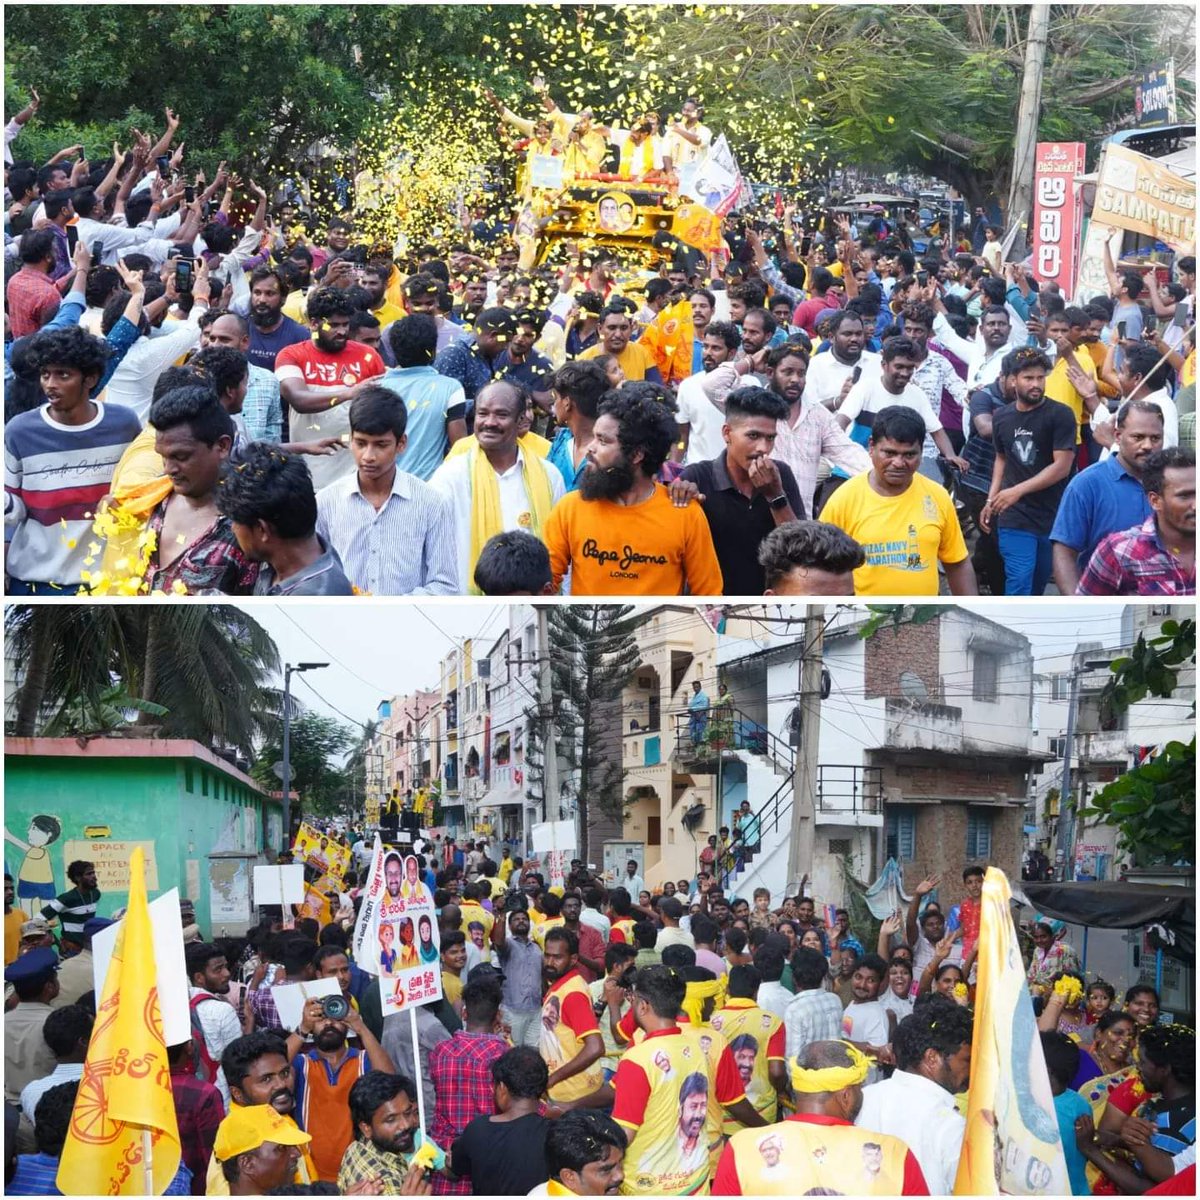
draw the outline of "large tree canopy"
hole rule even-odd
[[[160,128],[162,104],[180,112],[191,162],[210,167],[220,157],[243,169],[283,166],[317,144],[344,150],[385,139],[417,142],[429,132],[414,115],[436,113],[464,134],[481,161],[496,154],[495,118],[481,97],[487,85],[525,114],[537,109],[529,84],[539,72],[565,108],[591,103],[601,119],[622,121],[649,105],[670,116],[688,94],[704,99],[708,124],[727,132],[749,175],[770,181],[792,173],[818,179],[841,164],[933,173],[961,187],[970,199],[1006,192],[1023,66],[1029,6],[981,5],[505,6],[430,4],[365,7],[324,5],[72,6],[13,5],[6,8],[6,110],[14,112],[32,85],[42,91],[43,108],[17,145],[21,157],[38,158],[80,140],[94,160],[103,157],[114,136],[126,142],[130,126]],[[1185,101],[1195,92],[1181,79],[1194,62],[1194,10],[1184,6],[1052,4],[1039,136],[1044,140],[1096,140],[1132,119],[1135,72],[1174,55]]]

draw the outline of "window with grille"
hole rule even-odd
[[[1056,701],[1065,701],[1069,700],[1071,687],[1071,678],[1069,674],[1056,674],[1052,680],[1052,698]]]
[[[973,699],[983,701],[993,701],[997,699],[997,684],[999,665],[998,655],[980,652],[975,654],[973,666]]]
[[[898,862],[911,861],[915,856],[915,814],[910,806],[896,805],[889,805],[887,809],[885,830],[887,855]]]
[[[852,844],[850,839],[830,839],[828,843],[828,853],[832,856],[839,856],[850,855]]]
[[[967,834],[966,857],[969,861],[989,859],[991,855],[993,813],[969,808],[967,820]]]

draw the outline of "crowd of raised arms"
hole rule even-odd
[[[801,212],[791,204],[726,216],[722,251],[705,254],[663,230],[635,251],[601,236],[624,219],[599,207],[597,241],[540,246],[515,217],[527,182],[462,215],[444,214],[445,239],[404,250],[372,238],[348,179],[329,211],[310,210],[294,179],[254,181],[219,169],[210,181],[187,167],[171,110],[165,132],[93,164],[68,147],[45,165],[12,158],[37,97],[6,128],[6,575],[10,593],[495,595],[1030,594],[1178,594],[1194,593],[1194,255],[1176,256],[1171,274],[1106,260],[1110,293],[1079,304],[1021,263],[1003,263],[1001,232],[979,210],[953,246],[944,238],[918,258],[905,224]],[[562,156],[576,181],[606,166],[631,183],[672,178],[676,159],[706,154],[713,138],[692,100],[666,135],[650,113],[624,131],[578,117],[523,121],[497,101],[502,115],[528,133],[529,155]]]
[[[415,1036],[407,1012],[383,1015],[378,982],[349,948],[373,847],[354,830],[327,840],[348,850],[343,892],[330,893],[328,923],[276,907],[242,937],[204,938],[190,904],[181,911],[193,1017],[191,1041],[168,1047],[183,1158],[170,1194],[680,1195],[951,1194],[963,1149],[985,868],[969,864],[958,879],[923,878],[909,903],[860,938],[846,909],[817,904],[807,889],[779,900],[761,887],[742,897],[721,886],[733,864],[728,829],[710,839],[696,876],[647,887],[635,859],[604,879],[575,858],[562,884],[548,887],[542,874],[503,844],[434,838],[411,868],[433,895],[440,952],[423,932],[444,997],[418,1009]],[[1086,977],[1061,923],[1036,915],[1021,928],[1030,989],[1073,1194],[1140,1194],[1195,1165],[1194,1032],[1161,1022],[1156,989],[1139,983],[1119,997],[1105,980]],[[5,1089],[14,1131],[6,1138],[8,1194],[50,1194],[95,1018],[90,940],[112,921],[91,916],[100,897],[93,863],[71,863],[75,888],[23,923],[6,954]],[[310,999],[289,1027],[272,997],[277,986],[334,979],[342,1003]],[[405,885],[398,857],[389,892]],[[6,879],[6,935],[13,887]]]

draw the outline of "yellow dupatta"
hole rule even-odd
[[[655,169],[653,140],[649,135],[639,144],[635,144],[631,136],[625,138],[621,148],[618,175],[624,179],[643,178]]]
[[[491,537],[503,531],[503,519],[497,475],[484,454],[475,446],[470,452],[471,494],[471,540],[468,567],[468,592],[473,595],[482,594],[474,582],[474,570],[483,547]],[[542,460],[523,452],[521,456],[523,481],[530,506],[528,531],[541,539],[546,520],[553,505],[553,495],[549,475]]]

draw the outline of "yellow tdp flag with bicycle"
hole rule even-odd
[[[156,969],[144,871],[144,850],[138,846],[131,855],[129,904],[112,954],[56,1179],[57,1186],[64,1195],[162,1195],[178,1172],[181,1150],[159,1004]]]
[[[1016,933],[1010,911],[1011,894],[1007,877],[997,868],[988,868],[984,880],[977,962],[977,982],[966,1129],[954,1190],[954,1195],[1069,1195],[1071,1191],[1048,1077]]]

